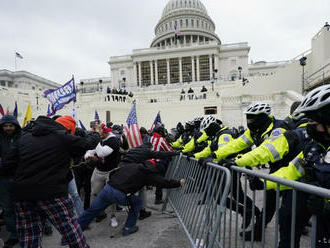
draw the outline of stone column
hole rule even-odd
[[[219,59],[218,55],[215,54],[214,57],[214,67],[216,71],[217,69],[217,73],[215,75],[218,79],[220,74],[219,67]]]
[[[158,64],[156,59],[155,62],[155,84],[158,85],[159,84],[158,79]]]
[[[154,83],[154,79],[153,74],[154,76],[153,67],[153,61],[150,61],[150,75],[151,77],[150,82],[152,86]]]
[[[170,84],[170,59],[166,59],[167,65],[167,84]]]
[[[138,62],[138,66],[139,80],[139,85],[141,88],[142,84],[141,86],[142,82],[142,73],[141,66],[141,62]]]
[[[210,69],[209,67],[210,75],[210,80],[212,80],[213,76],[213,68],[212,55],[209,55],[209,65]]]
[[[197,77],[196,81],[198,81],[199,83],[200,79],[200,69],[199,56],[196,56],[196,60],[197,72]]]
[[[192,65],[192,82],[195,82],[195,69],[194,56],[191,57]]]
[[[182,83],[183,82],[182,67],[182,59],[180,56],[179,61],[179,82]]]
[[[136,85],[138,85],[137,72],[137,64],[135,61],[133,64],[133,82],[136,82]]]

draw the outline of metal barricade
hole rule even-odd
[[[185,179],[185,185],[181,190],[175,189],[168,190],[165,202],[163,206],[163,211],[165,211],[168,205],[172,207],[189,239],[192,247],[199,248],[211,248],[222,247],[221,241],[226,231],[222,230],[222,219],[225,208],[225,203],[230,189],[231,181],[230,171],[226,168],[213,163],[208,163],[204,169],[199,165],[196,159],[187,159],[186,156],[180,155],[174,159],[167,171],[166,178],[171,179]]]
[[[223,247],[228,247],[232,248],[236,247],[289,247],[294,248],[299,246],[298,242],[300,242],[300,247],[330,247],[330,240],[316,240],[317,228],[317,218],[314,214],[311,218],[312,222],[309,238],[306,236],[300,240],[302,223],[302,219],[306,219],[305,213],[300,211],[300,209],[306,208],[306,200],[309,195],[316,195],[325,199],[330,199],[330,190],[295,181],[283,179],[249,169],[232,166],[231,169],[232,178],[231,191],[229,204],[227,206],[230,212],[226,222],[230,225],[226,234],[228,238],[224,243]],[[265,181],[270,181],[275,182],[277,186],[275,190],[251,191],[248,187],[248,181],[253,179],[254,176]],[[234,187],[240,188],[244,194],[242,199],[239,195],[239,190],[234,191]],[[256,213],[258,206],[262,208],[262,213]],[[244,241],[249,231],[250,241]],[[317,242],[321,242],[324,246],[317,246]],[[279,237],[280,228],[282,229],[281,233],[284,237]],[[260,242],[254,241],[257,235]],[[309,215],[307,218],[306,226],[308,223]],[[295,226],[299,227],[298,233]],[[246,230],[249,225],[250,231]],[[289,207],[284,205],[289,203]],[[279,245],[280,238],[282,243]],[[281,189],[286,186],[285,190]],[[242,213],[239,208],[243,209]],[[281,197],[283,198],[281,205]],[[300,236],[296,237],[297,233]],[[259,226],[261,222],[261,229]]]

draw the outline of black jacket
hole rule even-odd
[[[110,172],[108,184],[116,189],[128,194],[130,193],[133,194],[140,190],[143,186],[148,185],[154,186],[162,188],[175,188],[180,187],[180,182],[176,180],[167,180],[159,175],[158,167],[147,161],[142,163],[126,163],[124,162],[119,164],[119,168],[111,172]]]
[[[179,153],[173,152],[157,152],[150,149],[152,149],[152,145],[151,143],[147,143],[131,149],[130,149],[123,159],[122,162],[132,163],[136,162],[137,163],[145,161],[151,159],[164,159],[169,158],[178,154]]]
[[[99,171],[107,172],[117,167],[119,163],[120,159],[120,141],[113,133],[109,133],[111,134],[105,139],[100,142],[102,146],[108,146],[112,149],[113,149],[112,153],[102,159],[100,159],[96,166]]]
[[[6,115],[1,118],[0,123],[0,169],[2,165],[2,160],[4,156],[8,153],[11,147],[21,135],[21,128],[17,120],[14,116],[10,115]],[[8,136],[3,130],[3,125],[6,123],[10,123],[15,125],[16,126],[16,130],[14,135],[12,136]],[[8,177],[12,177],[15,175],[9,175],[11,174],[5,175],[1,175],[0,173],[0,178],[4,176]]]
[[[67,132],[62,125],[49,118],[40,116],[33,124],[21,137],[13,146],[12,151],[3,159],[2,173],[9,173],[15,170],[15,179],[13,187],[13,192],[15,200],[46,200],[67,195],[68,181],[68,175],[70,175],[69,167],[73,156],[82,155],[88,150],[94,148],[100,139],[91,135],[84,138],[72,135]]]

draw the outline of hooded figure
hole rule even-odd
[[[21,128],[18,122],[14,116],[10,115],[5,115],[0,121],[0,204],[4,210],[4,214],[3,214],[7,231],[10,233],[8,240],[4,243],[5,247],[11,247],[18,243],[16,227],[16,222],[15,207],[13,203],[12,190],[14,171],[11,173],[1,173],[2,169],[2,161],[4,160],[4,156],[8,154],[11,148],[19,138],[21,135]]]

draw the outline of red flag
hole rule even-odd
[[[142,139],[140,132],[139,127],[137,123],[136,110],[136,105],[134,104],[126,121],[126,125],[124,126],[125,134],[127,138],[129,145],[130,148],[134,148],[135,147],[143,144]]]
[[[4,111],[2,105],[0,103],[0,113],[3,117],[4,115]]]

